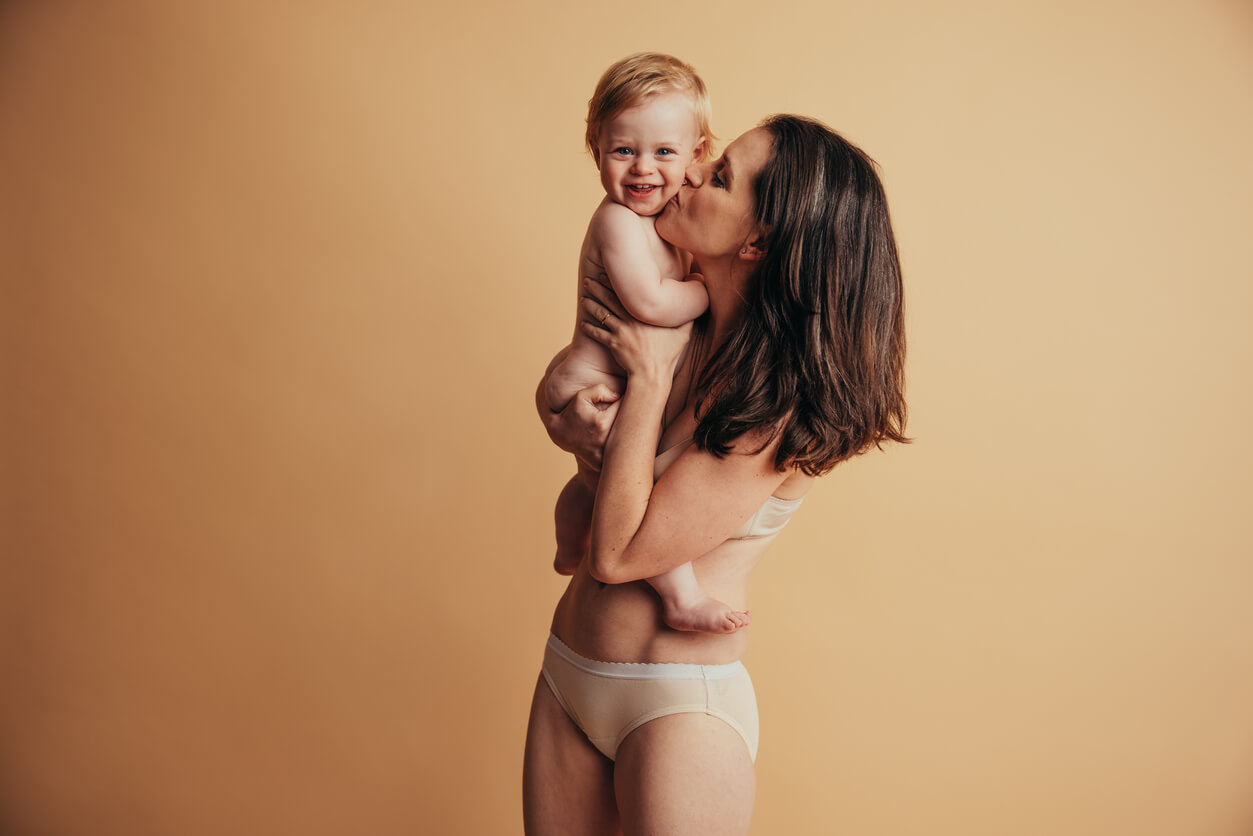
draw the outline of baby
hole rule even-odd
[[[688,65],[666,54],[640,53],[617,62],[604,73],[589,103],[586,143],[598,168],[606,195],[591,218],[580,253],[579,278],[606,276],[626,311],[641,321],[674,328],[698,317],[708,306],[707,290],[697,276],[688,278],[689,257],[657,236],[654,220],[683,184],[688,164],[706,159],[713,136],[709,127],[710,108],[705,85]],[[545,392],[550,409],[561,412],[577,392],[602,382],[621,395],[625,385],[625,375],[606,348],[580,332],[576,321],[575,335],[562,360],[549,372]],[[673,629],[724,632],[737,629],[727,616],[735,611],[703,592],[689,563],[648,580],[663,600],[665,621]],[[579,473],[563,488],[555,509],[557,550],[554,567],[561,574],[572,574],[587,550],[598,473],[579,462]]]

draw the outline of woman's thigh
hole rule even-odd
[[[619,834],[617,807],[614,800],[613,763],[596,750],[563,710],[541,675],[534,694],[528,728],[524,760],[523,791],[525,833],[529,836],[607,836]]]
[[[628,836],[654,833],[732,836],[748,833],[755,796],[755,776],[749,752],[742,737],[722,720],[704,714],[690,713],[664,716],[650,722],[631,733],[617,751],[614,779],[623,832]]]

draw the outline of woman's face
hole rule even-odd
[[[755,217],[756,197],[753,185],[757,175],[769,161],[773,152],[773,137],[766,129],[756,128],[742,135],[728,146],[719,159],[706,163],[690,165],[687,169],[687,181],[668,203],[656,222],[657,233],[668,242],[693,254],[698,260],[735,255],[756,240],[758,233]]]

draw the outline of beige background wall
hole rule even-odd
[[[3,511],[0,533],[0,831],[11,835],[520,833],[520,758],[528,700],[560,579],[551,574],[551,504],[571,465],[545,440],[530,404],[536,376],[570,332],[574,256],[599,186],[580,144],[584,103],[604,66],[638,48],[669,50],[694,63],[710,85],[724,142],[772,111],[818,116],[861,144],[882,164],[907,274],[913,446],[864,457],[823,480],[756,576],[751,664],[764,713],[755,833],[962,836],[1235,836],[1253,829],[1253,392],[1253,8],[1246,2],[733,2],[642,7],[547,0],[532,4],[150,2],[30,3],[0,2],[0,318]]]

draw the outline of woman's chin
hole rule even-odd
[[[676,210],[672,201],[667,203],[661,212],[656,216],[655,225],[655,230],[662,239],[675,246],[681,246],[671,238],[671,220]]]

